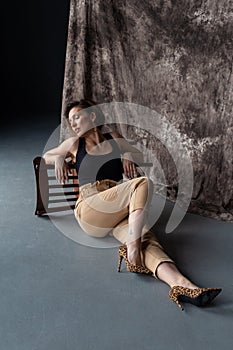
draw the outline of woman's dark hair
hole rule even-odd
[[[92,100],[88,99],[82,99],[80,100],[74,101],[68,104],[65,110],[65,116],[68,121],[68,119],[70,110],[75,107],[78,107],[82,109],[88,109],[88,114],[92,113],[93,111],[96,115],[96,121],[98,125],[97,127],[100,129],[101,129],[105,122],[105,117],[103,113],[99,107],[98,108],[97,103]]]

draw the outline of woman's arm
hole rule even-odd
[[[43,154],[43,158],[45,159],[46,164],[55,164],[56,158],[58,157],[62,157],[64,161],[67,157],[72,157],[74,149],[75,147],[77,151],[78,143],[78,138],[76,137],[72,137],[70,138],[69,138],[56,147],[50,150],[49,150]]]
[[[78,138],[76,137],[71,137],[63,142],[58,146],[44,153],[43,157],[45,160],[46,164],[54,164],[55,166],[55,173],[56,177],[59,182],[64,183],[69,180],[68,179],[68,175],[70,171],[69,167],[65,161],[68,157],[72,157],[72,160],[75,156],[76,152],[78,148]]]
[[[111,135],[117,143],[119,147],[120,151],[122,155],[122,161],[124,172],[125,175],[129,178],[133,178],[138,175],[137,174],[136,165],[142,163],[143,163],[143,155],[141,151],[129,144],[127,140],[120,134],[117,132],[110,132]]]

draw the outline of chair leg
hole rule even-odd
[[[49,190],[48,177],[46,165],[44,159],[41,157],[35,157],[33,161],[36,183],[36,206],[35,215],[41,216],[42,215],[46,213],[47,213],[48,205]]]

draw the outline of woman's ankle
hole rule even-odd
[[[141,246],[141,236],[140,238],[134,239],[133,238],[131,239],[127,242],[127,247],[129,248],[136,249],[140,250]]]
[[[175,286],[180,286],[191,289],[200,288],[185,277],[183,276],[173,281],[169,284],[171,288]]]
[[[128,243],[127,246],[127,254],[129,262],[133,264],[140,265],[141,265],[141,253],[140,244],[134,242],[132,243]]]
[[[194,289],[199,287],[194,284],[179,271],[174,263],[166,262],[162,262],[158,267],[156,272],[157,278],[168,284],[171,288],[175,286],[181,286],[187,288]]]

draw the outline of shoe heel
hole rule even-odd
[[[152,275],[152,272],[148,269],[146,267],[142,266],[135,265],[129,262],[127,256],[127,248],[126,244],[122,244],[124,245],[120,246],[118,251],[119,259],[118,268],[118,272],[120,272],[121,265],[123,258],[128,271],[136,273],[141,273],[149,275]]]
[[[170,299],[177,304],[178,307],[183,311],[184,309],[182,305],[179,301],[178,299],[179,293],[177,293],[177,289],[178,288],[174,287],[170,290],[169,295]]]
[[[181,310],[182,311],[184,311],[184,309],[182,305],[179,301],[177,297],[174,297],[173,301],[174,299],[174,301]]]
[[[121,265],[123,258],[120,254],[119,256],[118,268],[118,272],[120,272],[121,266]]]

